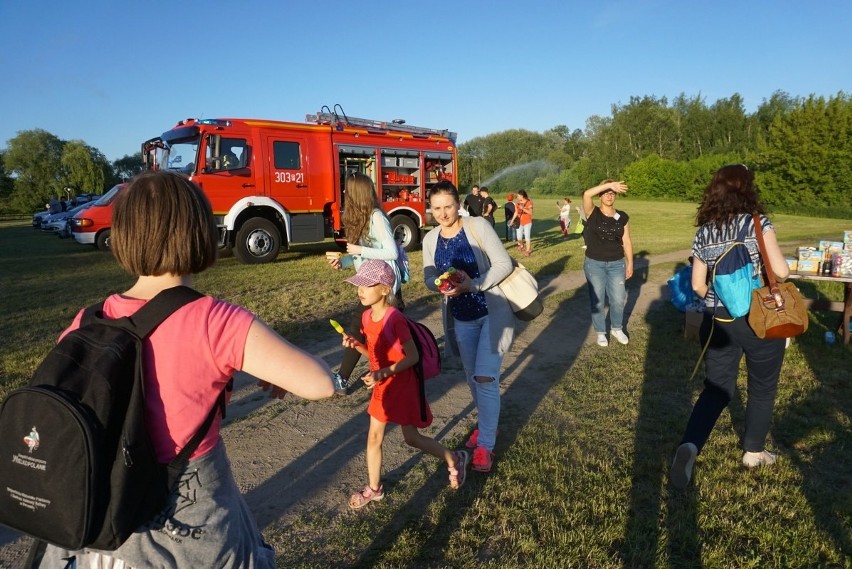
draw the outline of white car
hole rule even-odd
[[[94,202],[88,202],[77,206],[64,212],[56,213],[51,215],[41,223],[41,231],[57,233],[60,238],[66,238],[71,236],[69,224],[71,217],[90,206]]]

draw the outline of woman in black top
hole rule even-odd
[[[586,257],[584,263],[584,272],[588,283],[593,325],[597,334],[597,345],[607,347],[605,306],[608,301],[612,337],[622,344],[627,344],[629,340],[623,331],[623,313],[626,302],[625,281],[633,275],[633,249],[629,229],[629,217],[625,212],[615,209],[614,204],[617,194],[625,193],[628,188],[623,182],[607,180],[583,193],[583,212],[586,218],[583,234],[586,247]],[[592,201],[595,196],[600,196],[600,206],[595,206]]]

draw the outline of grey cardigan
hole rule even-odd
[[[489,222],[481,217],[462,217],[462,227],[473,251],[481,277],[472,280],[471,291],[484,292],[488,311],[492,352],[497,353],[505,353],[510,349],[513,339],[516,319],[510,305],[498,286],[514,269],[514,262]],[[423,267],[426,288],[438,293],[438,289],[434,282],[440,273],[435,266],[435,252],[441,227],[436,227],[426,234],[422,242],[423,254]],[[442,315],[447,351],[454,355],[459,355],[458,344],[453,325],[454,320],[448,310],[448,297],[442,297]]]

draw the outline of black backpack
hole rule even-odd
[[[85,309],[79,328],[66,335],[48,354],[27,386],[12,391],[0,407],[0,523],[39,539],[72,551],[86,547],[114,551],[138,527],[154,518],[165,507],[170,491],[220,409],[224,416],[225,395],[224,390],[197,434],[169,465],[158,463],[145,426],[145,405],[142,360],[142,340],[177,309],[204,296],[187,287],[174,287],[160,293],[129,318],[104,319],[103,303]]]

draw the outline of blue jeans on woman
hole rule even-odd
[[[497,427],[500,411],[500,398],[499,383],[503,354],[491,352],[489,317],[485,316],[475,320],[469,321],[454,320],[454,327],[461,358],[467,381],[473,400],[478,412],[478,445],[483,447],[492,452],[496,442]],[[491,380],[483,382],[476,381],[475,377],[491,378]]]
[[[605,308],[607,300],[610,308],[609,313],[612,330],[622,330],[624,311],[626,300],[625,273],[625,262],[623,258],[616,261],[597,261],[587,257],[584,262],[584,271],[589,287],[592,321],[595,331],[600,334],[606,334],[606,321]]]

